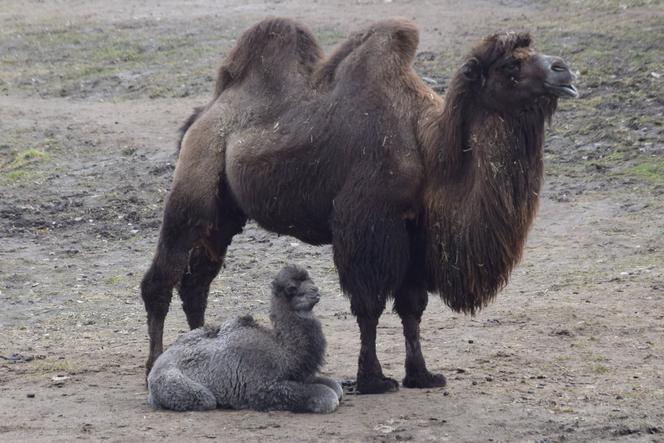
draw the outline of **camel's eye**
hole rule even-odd
[[[521,61],[516,59],[511,59],[511,60],[504,64],[503,66],[503,70],[508,74],[512,76],[513,76],[519,73],[521,66]]]
[[[504,74],[508,77],[511,82],[515,84],[519,82],[519,75],[521,67],[521,61],[517,59],[511,59],[502,66],[502,70]]]

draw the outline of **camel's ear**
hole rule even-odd
[[[478,59],[474,57],[472,57],[462,65],[461,70],[462,75],[470,82],[474,82],[478,80],[482,77],[482,72],[481,65]]]
[[[517,34],[515,45],[515,48],[528,47],[532,44],[532,39],[529,33],[525,32],[522,32]]]
[[[283,284],[283,283],[275,279],[272,283],[272,294],[277,297],[281,297],[286,295],[286,289]]]

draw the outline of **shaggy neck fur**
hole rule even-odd
[[[289,378],[299,380],[314,375],[323,366],[326,343],[320,322],[315,317],[312,311],[293,311],[285,297],[273,297],[271,305],[270,319],[278,342],[289,356],[287,372],[289,373]]]
[[[437,292],[453,310],[472,313],[486,305],[507,282],[511,271],[520,258],[529,228],[536,212],[543,171],[542,152],[544,126],[555,110],[556,99],[541,96],[530,108],[512,112],[504,112],[489,109],[477,100],[476,87],[460,73],[451,81],[443,106],[432,106],[425,111],[423,130],[424,145],[427,146],[428,184],[425,197],[424,223],[426,252],[425,264],[429,289]]]

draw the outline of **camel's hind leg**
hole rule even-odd
[[[223,254],[219,255],[216,251],[209,251],[207,247],[199,246],[192,250],[189,259],[188,265],[183,275],[178,289],[182,304],[190,330],[203,326],[205,321],[205,313],[209,288],[211,283],[218,273],[223,263]]]
[[[220,203],[220,209],[218,217],[218,226],[200,241],[200,245],[191,251],[188,264],[179,286],[179,292],[187,319],[189,327],[193,329],[203,326],[210,284],[218,273],[223,263],[226,251],[232,240],[233,236],[241,232],[246,221],[246,217],[241,213],[230,197]],[[230,195],[225,191],[223,195]]]
[[[147,313],[150,348],[146,368],[148,374],[153,363],[163,350],[162,340],[164,323],[171,299],[173,287],[181,282],[185,310],[190,324],[198,325],[202,322],[207,288],[221,266],[217,257],[221,257],[232,235],[224,237],[227,227],[224,203],[230,196],[224,185],[225,155],[225,140],[219,136],[218,124],[222,110],[212,105],[204,111],[196,111],[194,121],[188,121],[175,171],[172,189],[167,201],[157,251],[151,265],[142,282],[141,291]],[[195,261],[192,276],[181,281],[192,255]],[[202,245],[212,251],[211,259],[200,252],[191,250]],[[237,213],[233,204],[230,214]],[[220,234],[211,237],[214,232]]]
[[[141,293],[147,313],[148,332],[150,340],[149,355],[146,364],[146,375],[148,374],[155,360],[163,351],[163,331],[165,318],[168,312],[174,286],[179,282],[189,259],[189,252],[197,238],[197,230],[184,226],[179,229],[174,228],[174,222],[169,214],[167,206],[157,250],[151,265],[144,277],[141,284]]]
[[[148,331],[150,339],[149,355],[146,364],[146,374],[148,374],[155,360],[163,352],[163,335],[164,321],[168,311],[173,287],[179,283],[179,290],[189,325],[193,329],[203,325],[209,287],[211,282],[217,274],[223,262],[224,254],[234,235],[240,232],[244,225],[246,218],[231,200],[228,192],[223,189],[219,192],[227,197],[219,200],[216,217],[194,216],[195,211],[184,209],[173,202],[180,200],[175,189],[166,206],[163,224],[156,255],[150,268],[144,277],[141,288],[148,319]],[[196,224],[189,223],[191,219],[196,220]],[[216,218],[216,228],[211,222]]]
[[[216,399],[213,393],[206,387],[188,377],[176,368],[165,368],[157,371],[157,374],[151,374],[148,380],[148,386],[149,392],[148,403],[155,408],[169,409],[178,411],[199,410],[206,410],[215,409],[217,405]]]

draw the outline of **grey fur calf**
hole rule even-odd
[[[326,344],[320,323],[311,311],[320,298],[318,290],[303,268],[290,264],[279,272],[272,284],[272,296],[270,318],[274,329],[268,329],[257,324],[251,316],[240,317],[217,328],[207,326],[185,333],[157,359],[148,377],[149,402],[153,407],[183,411],[222,408],[268,410],[288,410],[296,412],[330,413],[337,409],[342,395],[341,385],[333,380],[316,375],[323,364]]]

